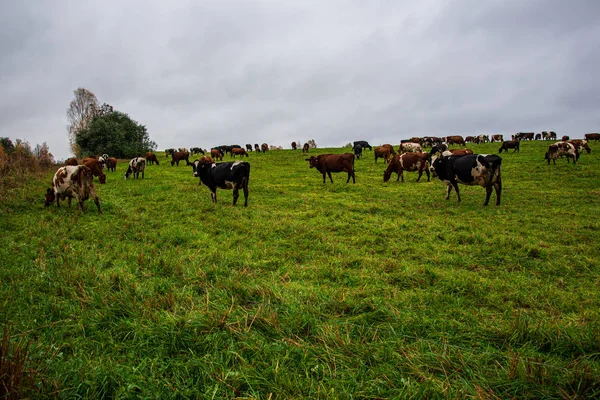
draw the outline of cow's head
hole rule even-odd
[[[105,184],[106,182],[106,175],[102,173],[100,173],[98,177],[101,184]]]
[[[45,194],[45,207],[47,207],[52,204],[55,200],[55,194],[53,189],[52,188],[48,188]]]
[[[130,164],[127,170],[125,175],[125,179],[129,179],[128,178],[133,172],[132,167]]]
[[[309,158],[305,159],[305,161],[309,161],[309,167],[312,168],[317,168],[318,166],[318,158],[314,157],[316,156],[312,156]]]
[[[433,177],[434,178],[440,176],[442,176],[442,172],[446,167],[448,160],[449,157],[445,156],[441,156],[441,154],[438,154],[438,155],[431,157],[430,164],[430,171]]]

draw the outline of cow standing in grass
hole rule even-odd
[[[141,172],[142,176],[142,180],[144,177],[144,173],[146,164],[146,160],[142,157],[137,157],[132,159],[129,163],[129,165],[125,175],[125,179],[128,179],[129,176],[133,174],[134,175],[134,179],[138,179]]]
[[[101,184],[105,184],[106,180],[106,177],[102,170],[101,165],[98,159],[94,158],[84,158],[82,162],[82,164],[88,167],[92,173],[93,176],[97,176],[98,177]]]
[[[418,171],[418,176],[416,181],[418,182],[425,171],[428,183],[430,180],[430,174],[428,162],[429,154],[421,152],[420,153],[414,152],[408,152],[401,154],[396,154],[392,159],[386,170],[384,172],[384,182],[387,182],[390,178],[393,171],[398,174],[397,181],[401,179],[404,183],[403,171],[413,172]]]
[[[504,141],[499,149],[499,153],[502,153],[503,150],[508,153],[508,149],[514,149],[513,152],[520,152],[520,141],[518,140],[511,140],[509,141]]]
[[[354,154],[350,153],[345,153],[343,154],[322,154],[317,156],[313,156],[304,160],[309,161],[309,168],[316,168],[322,175],[324,184],[326,181],[326,173],[329,177],[332,184],[333,182],[331,172],[348,172],[347,184],[352,176],[353,183],[355,183],[354,158]]]
[[[148,164],[149,165],[153,165],[155,162],[157,166],[158,164],[159,166],[159,161],[154,153],[150,152],[147,152],[145,155],[146,160]]]
[[[201,182],[210,189],[213,203],[217,203],[217,196],[216,194],[217,188],[226,189],[233,189],[233,206],[235,206],[239,196],[239,188],[243,190],[245,201],[244,206],[247,207],[248,203],[248,189],[250,170],[250,164],[247,162],[237,161],[233,162],[213,163],[209,157],[203,157],[198,161],[192,163],[194,177],[199,177]]]
[[[83,204],[89,197],[93,198],[99,213],[102,213],[98,196],[96,195],[93,183],[93,176],[91,170],[83,164],[76,166],[65,166],[58,169],[53,178],[52,183],[52,188],[47,189],[45,197],[45,206],[47,207],[55,201],[58,208],[61,200],[68,198],[68,205],[71,206],[71,199],[75,199],[78,203],[80,211],[83,212]]]

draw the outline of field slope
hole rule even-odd
[[[416,173],[405,173],[405,182],[382,182],[384,164],[368,151],[356,163],[356,184],[346,184],[346,174],[333,174],[334,183],[323,184],[321,175],[309,166],[299,149],[250,154],[251,169],[249,207],[231,206],[232,191],[218,191],[218,204],[212,204],[209,191],[192,177],[191,167],[170,165],[159,151],[160,166],[147,166],[144,180],[123,179],[127,160],[122,160],[103,186],[95,180],[103,214],[88,200],[83,215],[74,207],[43,207],[43,194],[52,177],[31,181],[0,201],[0,318],[14,349],[20,342],[29,345],[27,371],[37,384],[33,397],[85,398],[329,398],[588,398],[600,396],[600,221],[600,145],[592,143],[592,154],[583,154],[577,166],[562,159],[549,167],[543,158],[547,142],[522,142],[520,153],[502,154],[503,205],[483,207],[484,188],[460,186],[463,204],[457,204],[454,192],[446,202],[444,184],[438,180],[415,182]],[[497,153],[498,144],[472,145],[476,153]],[[347,151],[343,149],[316,149],[309,154]]]

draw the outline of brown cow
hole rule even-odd
[[[396,172],[398,176],[397,182],[400,178],[404,183],[403,172],[406,171],[413,172],[418,171],[417,183],[419,181],[424,170],[426,174],[429,183],[430,180],[430,173],[428,167],[428,163],[429,153],[424,153],[408,152],[401,154],[396,154],[391,161],[384,173],[384,182],[387,182],[390,178],[392,172]]]
[[[100,163],[97,159],[93,158],[84,158],[82,162],[83,165],[87,166],[90,170],[93,176],[97,176],[98,177],[101,184],[105,184],[106,180],[106,177],[102,170]]]
[[[346,183],[348,183],[351,176],[354,184],[355,182],[354,159],[354,154],[350,153],[345,153],[343,154],[321,154],[316,157],[312,156],[308,159],[304,159],[309,162],[309,168],[316,168],[323,176],[323,183],[326,183],[326,173],[329,177],[332,184],[333,182],[331,172],[348,172],[348,178]]]
[[[233,148],[231,151],[232,158],[233,157],[235,157],[235,155],[245,156],[248,157],[248,154],[245,149],[241,148]]]
[[[309,151],[309,144],[307,143],[306,142],[303,146],[302,152],[304,153],[308,153]]]
[[[150,166],[151,165],[155,162],[158,166],[159,164],[159,162],[155,154],[151,152],[147,152],[145,155],[146,160]]]
[[[222,158],[222,153],[217,149],[213,149],[215,148],[211,149],[211,157],[215,159],[216,160],[221,160],[222,162],[223,156]]]
[[[385,163],[389,163],[390,161],[391,148],[389,147],[381,146],[379,147],[375,147],[373,151],[374,151],[375,162],[377,162],[378,157],[379,158],[383,158]]]
[[[578,150],[580,154],[584,151],[583,150],[584,148],[589,155],[591,153],[591,149],[588,144],[587,140],[577,139],[572,139],[574,140],[569,140],[569,143],[573,144]]]
[[[514,148],[513,153],[517,151],[518,152],[520,152],[520,141],[518,140],[513,140],[509,141],[504,141],[501,146],[498,153],[502,153],[503,150],[508,153],[508,149],[512,148],[513,150]]]
[[[593,140],[598,141],[600,140],[600,133],[588,133],[584,135],[585,139],[589,141]]]
[[[297,150],[297,144],[296,142],[292,142],[291,145],[291,146],[293,150]]]
[[[190,165],[189,158],[189,152],[185,151],[178,151],[174,153],[173,154],[171,164],[172,166],[176,163],[178,167],[180,161],[184,160],[186,161],[186,165]]]
[[[65,161],[65,165],[75,166],[79,165],[79,164],[76,158],[72,157],[73,158],[70,158]]]
[[[491,140],[492,144],[494,142],[503,142],[503,135],[501,134],[493,134]]]
[[[561,140],[564,141],[569,141],[570,139],[570,137],[566,135],[562,136]]]
[[[261,146],[261,151],[264,153],[268,151],[269,149],[269,145],[268,147],[267,143],[263,143]]]
[[[390,149],[390,154],[395,156],[396,152],[391,144],[384,144],[379,147],[386,147]]]
[[[56,201],[57,207],[60,207],[60,200],[67,198],[69,207],[73,198],[78,202],[79,209],[83,212],[83,203],[91,196],[97,206],[99,213],[102,213],[99,200],[95,192],[92,173],[90,169],[84,165],[76,166],[65,166],[58,169],[53,178],[52,183],[52,188],[47,189],[45,196],[45,205],[46,207]]]
[[[453,144],[464,145],[462,146],[466,145],[466,143],[462,136],[458,135],[455,135],[451,136],[447,136],[446,139],[446,143],[449,145]]]
[[[576,164],[579,157],[579,153],[576,147],[572,144],[568,142],[557,142],[557,143],[550,145],[548,150],[545,155],[545,159],[546,159],[549,166],[551,159],[555,165],[556,164],[555,160],[560,157],[566,156],[569,164],[571,158],[574,160],[574,164]]]
[[[475,138],[474,136],[467,136],[465,139],[466,144],[467,143],[472,142],[474,142]]]

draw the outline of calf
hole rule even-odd
[[[245,149],[241,148],[233,148],[231,151],[232,158],[233,157],[235,157],[235,155],[245,156],[248,157],[248,154]]]
[[[211,157],[213,157],[216,161],[217,159],[222,161],[223,155],[221,151],[218,149],[214,148],[212,149],[211,150]]]
[[[88,167],[91,171],[93,176],[97,176],[98,177],[101,184],[105,184],[106,180],[106,177],[102,170],[100,163],[98,159],[92,158],[84,158],[82,162],[82,164]]]
[[[454,135],[452,136],[448,136],[446,137],[446,141],[447,145],[456,144],[465,146],[466,145],[465,141],[462,136],[458,135]]]
[[[65,165],[75,166],[79,165],[79,164],[76,158],[72,157],[73,158],[70,158],[65,161]]]
[[[56,201],[57,207],[60,207],[60,200],[68,197],[69,208],[71,204],[71,199],[75,199],[78,203],[79,208],[83,213],[83,204],[90,196],[93,198],[99,213],[102,213],[99,200],[95,192],[93,182],[93,176],[91,171],[86,165],[79,165],[77,166],[65,166],[58,169],[53,178],[52,183],[52,188],[47,189],[45,196],[45,205],[46,207]]]
[[[419,181],[424,170],[426,174],[428,182],[430,181],[430,173],[428,167],[428,161],[429,155],[426,153],[407,152],[402,154],[396,154],[391,161],[384,173],[384,182],[388,182],[393,171],[398,174],[397,182],[400,178],[404,183],[403,171],[413,172],[418,171],[417,183]]]
[[[293,150],[297,150],[297,144],[295,141],[291,143],[291,146]]]
[[[587,141],[589,141],[593,140],[598,141],[600,140],[600,133],[588,133],[584,135],[584,136]]]
[[[306,142],[303,146],[302,153],[308,153],[309,151],[309,144],[307,143]]]
[[[345,153],[343,154],[323,154],[316,156],[312,156],[308,159],[304,159],[309,162],[309,168],[316,168],[323,176],[323,184],[326,180],[326,173],[329,177],[332,184],[333,182],[331,172],[348,172],[347,184],[352,176],[353,183],[355,183],[354,158],[354,154],[350,153]]]
[[[360,158],[362,155],[362,146],[359,144],[358,144],[354,146],[353,151],[356,158],[356,159],[360,159]]]
[[[134,174],[134,179],[139,179],[139,175],[140,171],[142,175],[142,180],[144,177],[144,173],[146,164],[146,160],[142,157],[137,157],[132,159],[129,163],[129,165],[125,175],[125,179],[127,179],[130,175]]]
[[[200,177],[200,182],[207,186],[211,191],[211,196],[213,203],[217,203],[216,188],[227,189],[233,189],[233,206],[235,206],[239,196],[239,188],[243,189],[245,201],[244,206],[247,207],[248,201],[248,187],[250,171],[250,164],[247,162],[237,161],[233,162],[213,163],[209,157],[202,157],[200,161],[196,161],[192,164],[193,168],[193,177]]]
[[[516,151],[520,152],[520,141],[518,140],[512,140],[508,141],[504,141],[501,146],[498,153],[502,153],[503,150],[507,152],[508,154],[508,149],[514,148],[513,153]]]
[[[375,147],[373,153],[374,151],[374,158],[376,163],[378,158],[383,158],[385,163],[389,163],[390,160],[391,148],[383,146],[379,146],[381,147]]]
[[[550,145],[548,150],[545,155],[545,159],[546,159],[549,166],[551,159],[555,166],[556,162],[556,159],[560,157],[566,156],[569,164],[571,158],[576,165],[579,157],[579,152],[576,147],[572,144],[568,142],[557,142],[557,143]]]
[[[412,152],[422,152],[422,148],[420,144],[412,142],[404,142],[406,143],[401,143],[401,144],[398,150],[399,153]]]
[[[453,187],[457,195],[458,202],[461,201],[458,187],[458,183],[469,185],[480,185],[486,189],[486,199],[483,206],[488,205],[492,190],[495,189],[497,198],[496,205],[500,205],[501,191],[501,175],[500,168],[502,159],[496,155],[465,155],[460,157],[450,156],[443,156],[438,158],[433,162],[432,166],[435,170],[436,174],[447,186],[447,191],[446,200],[448,200]]]
[[[353,146],[359,145],[364,149],[369,148],[367,149],[372,150],[372,146],[366,141],[354,141],[353,144]]]
[[[172,166],[176,163],[178,167],[180,161],[184,160],[186,161],[186,165],[190,165],[189,158],[189,152],[185,151],[178,151],[174,153],[173,152],[171,163]]]
[[[155,162],[158,166],[159,164],[159,162],[155,154],[151,152],[147,152],[145,155],[146,161],[147,161],[149,165],[153,165]]]
[[[113,157],[109,157],[106,161],[106,166],[108,171],[114,172],[116,171],[117,159]]]

